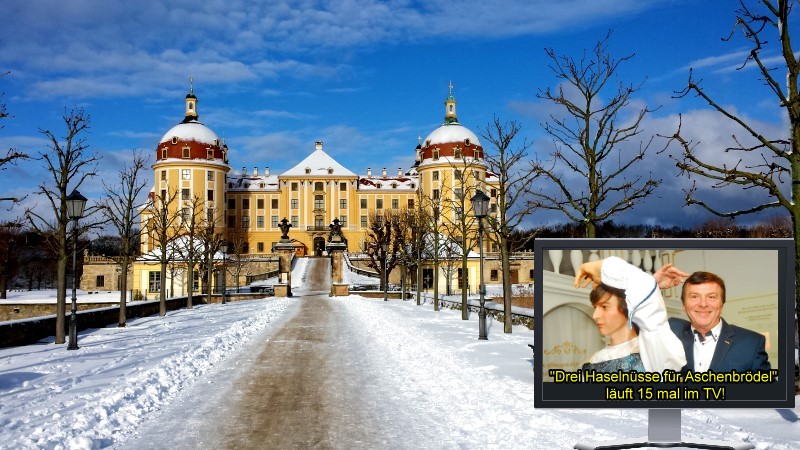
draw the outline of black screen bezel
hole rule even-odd
[[[542,342],[543,310],[543,255],[546,250],[617,250],[633,249],[668,250],[776,250],[778,254],[778,265],[781,269],[778,275],[778,340],[780,344],[779,361],[771,361],[772,369],[778,368],[778,381],[771,384],[683,384],[657,383],[658,390],[686,386],[697,388],[704,386],[726,386],[726,400],[608,400],[604,398],[605,388],[601,385],[593,385],[586,383],[545,383],[542,379],[542,345],[536,345],[534,351],[535,391],[534,406],[538,408],[642,408],[655,409],[690,408],[791,408],[795,407],[794,384],[794,353],[793,324],[795,297],[794,244],[793,239],[578,239],[538,238],[534,245],[535,279],[534,283],[535,339],[537,343]],[[626,383],[612,386],[637,388],[657,385]]]

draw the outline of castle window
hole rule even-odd
[[[259,253],[263,253],[264,251],[264,243],[262,242],[258,242],[257,245],[257,252]]]
[[[454,171],[454,175],[456,179],[457,180],[461,181],[462,179],[462,172],[458,169]]]
[[[272,217],[271,215],[271,227],[273,228],[277,228],[278,226],[279,221],[278,216],[273,215]]]
[[[434,181],[438,181],[439,179],[439,171],[434,171],[432,175],[432,178]]]
[[[257,215],[257,227],[260,228],[264,228],[264,216],[259,215],[258,217]]]
[[[490,197],[494,198],[497,197],[497,189],[492,188],[490,191]]]
[[[438,160],[439,158],[439,150],[438,148],[433,150],[433,158],[434,160]]]
[[[232,189],[233,187],[233,183],[228,183],[228,188]]]
[[[264,199],[257,199],[257,209],[264,209]]]
[[[316,216],[315,217],[315,228],[319,229],[325,227],[324,218],[322,215],[318,215]]]
[[[228,228],[234,228],[235,226],[236,221],[235,220],[235,216],[231,216],[228,216],[227,224]]]
[[[214,145],[217,146],[219,146],[219,139],[215,139],[214,141]]]
[[[396,189],[398,185],[396,184],[398,183],[392,183],[391,186],[393,189]]]
[[[430,145],[430,140],[426,140],[425,145],[425,146],[427,149]]]
[[[408,209],[414,209],[414,199],[412,198],[413,199],[408,199],[407,205],[408,203]]]
[[[291,221],[292,227],[297,228],[299,225],[299,217],[295,215],[291,216]]]
[[[173,145],[174,144],[177,144],[178,141],[178,137],[177,136],[173,136],[171,141]]]
[[[242,216],[242,227],[245,228],[249,228],[250,224],[250,221],[249,216]]]
[[[340,217],[340,224],[342,227],[346,227],[347,225],[347,215],[344,215]]]
[[[187,180],[191,179],[191,173],[190,169],[182,169],[182,179]]]
[[[324,189],[324,183],[320,182],[315,182],[314,189],[316,191],[323,191]]]
[[[149,271],[148,274],[149,279],[148,280],[148,291],[152,293],[156,292],[160,292],[161,288],[161,275],[160,271]]]
[[[96,287],[104,287],[104,276],[102,275],[98,275],[96,278]]]
[[[186,159],[190,157],[190,148],[188,147],[183,147],[182,150],[182,156],[185,160]]]
[[[243,198],[242,201],[242,209],[245,210],[249,209],[249,199],[245,198]]]
[[[309,174],[311,173],[311,169],[310,168],[306,168],[305,170],[305,174]]]
[[[465,146],[470,146],[470,142],[471,143],[469,138],[466,138],[464,141]]]
[[[340,199],[340,209],[346,209],[347,207],[347,200],[345,199]]]
[[[262,181],[259,185],[259,186],[262,190],[265,186],[265,185]]]
[[[346,191],[347,189],[347,183],[343,182],[341,183],[340,184],[340,191]]]
[[[213,201],[214,199],[214,191],[212,190],[207,190],[207,200],[209,201]]]
[[[382,188],[382,184],[381,183],[377,183],[376,186],[378,188]]]
[[[410,188],[413,189],[415,188],[415,184],[411,183],[413,184],[410,184]]]
[[[328,168],[327,171],[328,174],[333,174],[333,170],[332,168]]]
[[[214,179],[214,172],[212,171],[207,171],[207,181],[213,181]]]
[[[298,199],[291,199],[291,209],[298,209]]]
[[[490,272],[490,280],[493,281],[497,281],[498,279],[498,270],[496,269],[491,269]]]
[[[432,193],[433,194],[432,198],[434,199],[438,199],[440,198],[440,194],[439,189],[434,189]]]
[[[181,189],[181,199],[184,200],[190,200],[190,189],[184,188],[185,189]]]
[[[294,182],[292,182],[291,185],[291,191],[298,191],[298,183]]]
[[[236,209],[236,205],[235,198],[229,198],[228,201],[228,209],[230,210],[234,210]]]
[[[214,157],[213,150],[209,149],[208,151],[207,149],[207,159],[211,160]]]
[[[365,209],[368,207],[367,203],[367,199],[363,198],[361,199],[360,200],[360,207],[361,209]]]
[[[360,216],[360,223],[362,228],[366,228],[368,225],[368,217],[366,216]]]
[[[164,170],[163,170],[159,173],[161,173],[161,179],[162,181],[166,181],[167,177],[167,172]]]
[[[161,153],[161,157],[162,159],[166,159],[167,157],[167,149],[165,148],[163,148]]]
[[[399,200],[397,199],[391,199],[392,209],[398,209],[399,207]]]
[[[214,210],[212,209],[208,209],[207,211],[207,215],[206,219],[208,223],[213,223],[214,221]]]
[[[454,151],[454,157],[457,159],[461,159],[462,157],[462,153],[461,149],[457,148]]]
[[[314,198],[314,209],[320,210],[324,209],[324,196],[322,195],[315,195]]]
[[[278,209],[279,206],[278,199],[271,199],[271,208],[274,209]]]
[[[376,209],[383,209],[383,199],[376,199]]]

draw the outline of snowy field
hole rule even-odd
[[[126,328],[109,327],[79,333],[80,350],[68,352],[65,345],[46,343],[0,350],[0,449],[66,449],[121,448],[151,421],[162,420],[158,412],[188,399],[181,397],[202,392],[212,398],[226,386],[216,380],[224,369],[227,378],[237,375],[235,362],[240,353],[278,327],[296,299],[268,299],[196,306],[193,310],[173,311],[163,318],[151,317],[131,320]],[[502,324],[489,320],[489,341],[477,341],[477,314],[462,322],[459,311],[445,310],[434,312],[430,304],[418,306],[412,301],[389,301],[352,296],[330,300],[343,303],[352,319],[351,324],[367,338],[375,354],[367,356],[385,362],[385,371],[379,379],[394,386],[395,395],[431,413],[419,420],[435,421],[452,448],[544,449],[572,448],[575,443],[641,437],[647,434],[647,410],[534,410],[532,356],[527,344],[533,342],[533,332],[518,326],[511,335],[502,333]],[[790,410],[683,410],[684,437],[755,443],[757,449],[797,449],[800,438],[800,407]],[[293,273],[294,289],[299,289],[305,265],[301,258]],[[175,433],[186,432],[183,421],[175,417]]]

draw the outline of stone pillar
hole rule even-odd
[[[332,279],[331,296],[345,296],[349,295],[349,284],[343,282],[343,254],[346,249],[346,244],[342,243],[336,243],[332,242],[327,245],[331,256],[331,275]]]
[[[279,256],[279,281],[274,287],[276,297],[292,297],[291,284],[291,263],[294,252],[294,245],[290,242],[280,242],[274,245],[274,250]]]

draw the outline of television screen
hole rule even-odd
[[[794,242],[790,239],[539,239],[535,240],[535,407],[626,408],[738,408],[749,407],[794,408]],[[681,280],[658,289],[654,275],[669,264],[692,277],[688,283]],[[576,288],[576,276],[585,262],[589,271],[601,266],[600,281],[587,274],[581,281],[589,286]],[[595,307],[589,299],[596,281],[604,282],[594,295]]]

